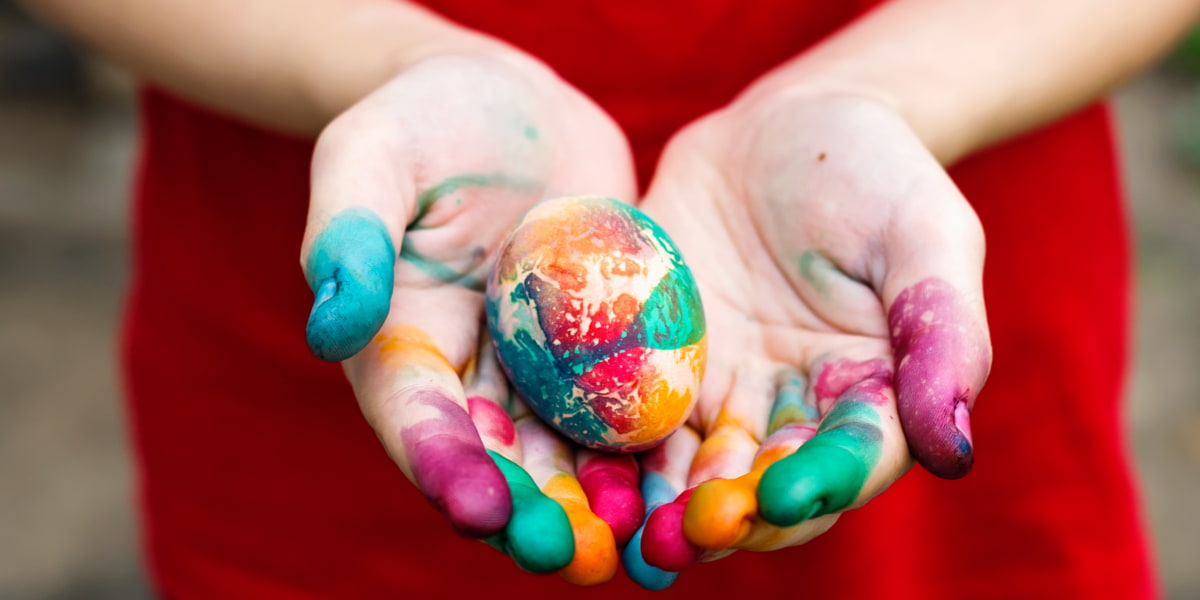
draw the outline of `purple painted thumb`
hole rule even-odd
[[[895,387],[900,418],[910,451],[916,460],[930,472],[942,478],[955,479],[966,475],[973,466],[974,452],[970,423],[970,412],[990,368],[991,354],[988,334],[980,306],[973,306],[965,300],[962,292],[943,279],[931,277],[904,288],[887,309],[890,335],[895,355]]]

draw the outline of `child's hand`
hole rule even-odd
[[[495,369],[481,376],[480,361],[492,351],[484,339],[482,284],[500,240],[527,209],[544,198],[574,193],[598,193],[629,201],[636,194],[629,149],[617,126],[593,104],[536,61],[508,50],[494,55],[456,55],[428,58],[409,68],[337,118],[321,135],[314,155],[311,202],[301,261],[316,298],[306,331],[311,351],[325,360],[342,361],[366,417],[396,463],[463,535],[490,539],[510,552],[522,567],[539,572],[558,570],[580,554],[605,555],[605,549],[574,548],[573,522],[556,502],[546,502],[520,466],[522,442],[507,413],[508,393]],[[574,458],[575,449],[542,435],[540,447]]]
[[[642,208],[675,238],[700,284],[709,330],[709,361],[697,409],[690,422],[700,441],[665,447],[644,469],[675,493],[692,490],[651,515],[641,540],[649,564],[672,570],[737,549],[766,550],[802,543],[828,529],[841,511],[861,505],[884,490],[908,469],[914,457],[937,476],[964,476],[973,462],[968,412],[990,369],[990,348],[981,291],[984,241],[978,219],[945,172],[895,112],[877,101],[855,96],[792,91],[743,101],[687,127],[668,147]]]

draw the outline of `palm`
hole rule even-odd
[[[864,503],[899,477],[911,462],[893,388],[894,345],[908,342],[894,337],[905,316],[930,297],[951,300],[928,306],[932,336],[965,351],[956,356],[927,357],[909,365],[952,381],[953,397],[919,398],[916,403],[944,404],[972,400],[987,369],[986,332],[981,329],[981,299],[965,295],[977,290],[983,242],[975,216],[944,172],[893,112],[872,102],[846,97],[788,98],[769,107],[737,105],[689,127],[668,147],[655,182],[642,205],[677,241],[700,286],[709,327],[710,358],[697,410],[690,424],[705,438],[695,455],[670,458],[691,461],[686,480],[676,483],[682,490],[718,477],[737,481],[699,487],[688,502],[683,528],[690,542],[710,553],[737,547],[761,550],[804,542],[832,524],[837,512]],[[802,446],[805,459],[781,460]],[[908,388],[896,377],[902,398]]]

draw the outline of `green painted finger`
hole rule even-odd
[[[566,512],[559,503],[542,493],[527,472],[517,464],[492,451],[488,451],[506,479],[510,488],[513,506],[512,514],[503,534],[487,539],[487,543],[511,556],[518,566],[527,571],[538,574],[552,573],[565,567],[574,559],[575,544],[571,526]]]
[[[846,509],[857,499],[880,456],[883,439],[878,411],[869,401],[859,401],[847,398],[840,401],[826,414],[816,435],[792,454],[776,462],[766,470],[758,488],[759,510],[765,520],[776,526],[789,527],[808,519]]]

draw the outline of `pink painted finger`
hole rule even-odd
[[[582,449],[576,459],[576,470],[578,479],[589,501],[592,511],[610,526],[617,546],[625,547],[643,521],[646,507],[639,488],[639,468],[635,456],[627,454],[604,454]]]
[[[392,325],[378,334],[359,355],[345,364],[366,418],[376,431],[392,458],[437,508],[443,512],[456,530],[470,537],[494,536],[503,529],[511,512],[511,497],[504,476],[488,454],[470,415],[457,373],[426,332],[409,325]]]
[[[499,454],[519,465],[522,461],[521,451],[512,417],[508,412],[509,389],[489,340],[484,336],[480,343],[477,355],[467,366],[462,377],[469,413],[486,448]]]
[[[702,550],[690,544],[682,533],[682,515],[690,492],[685,491],[691,464],[701,444],[700,436],[687,425],[678,430],[661,445],[644,453],[641,458],[642,474],[642,489],[649,512],[642,531],[639,553],[626,560],[627,571],[634,564],[631,575],[640,575],[645,571],[644,578],[650,580],[660,578],[665,574],[644,569],[646,565],[666,572],[677,572],[696,562],[702,555]]]
[[[991,351],[978,281],[969,292],[943,279],[932,277],[905,286],[890,303],[888,310],[890,333],[895,355],[895,385],[900,419],[911,453],[927,470],[940,477],[952,479],[964,476],[973,466],[974,450],[970,424],[970,412],[990,369]]]
[[[894,384],[901,422],[912,456],[934,475],[952,479],[964,476],[973,467],[974,453],[969,414],[990,370],[991,352],[982,284],[985,247],[983,231],[976,214],[943,172],[936,177],[931,177],[918,196],[911,198],[908,208],[893,215],[884,234],[881,257],[885,266],[874,283],[884,302],[894,359]]]

